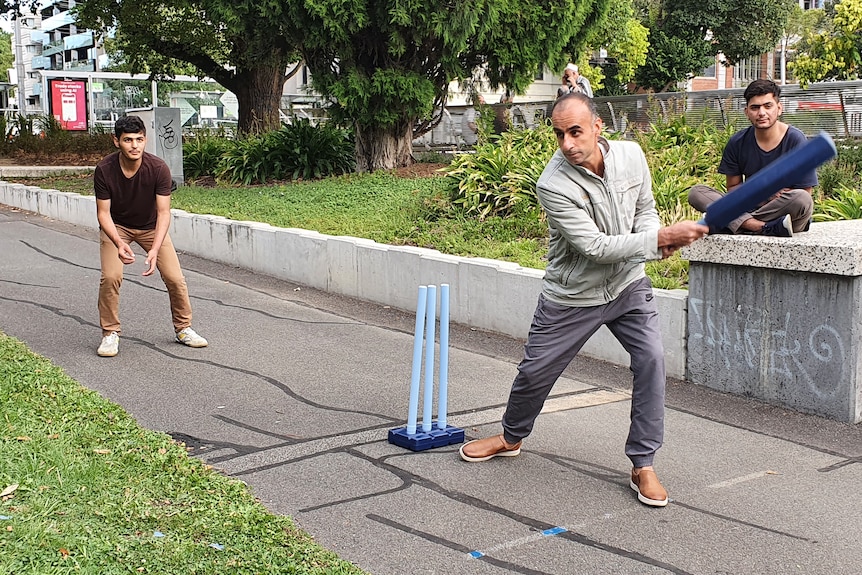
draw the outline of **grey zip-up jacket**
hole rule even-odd
[[[606,304],[615,299],[631,283],[645,276],[644,265],[645,260],[661,259],[661,251],[657,245],[660,223],[653,198],[651,178],[644,154],[636,142],[610,141],[600,138],[599,144],[604,154],[605,173],[603,178],[582,167],[570,164],[558,149],[537,181],[537,195],[546,214],[550,232],[548,262],[543,282],[543,293],[546,298],[561,305],[584,307]]]

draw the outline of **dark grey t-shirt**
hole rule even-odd
[[[745,179],[749,178],[783,155],[807,142],[806,136],[798,129],[789,125],[787,132],[778,146],[772,150],[765,152],[758,145],[755,139],[755,128],[751,126],[734,134],[730,139],[724,150],[718,172],[730,176],[741,176]],[[818,182],[816,170],[812,170],[796,182],[787,186],[792,189],[803,189],[816,186]]]

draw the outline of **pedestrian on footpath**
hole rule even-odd
[[[519,371],[512,386],[502,422],[503,434],[464,443],[459,452],[465,461],[480,462],[499,456],[517,456],[555,382],[591,336],[604,324],[630,354],[633,379],[630,428],[624,451],[632,464],[630,485],[643,504],[659,507],[667,505],[668,497],[653,468],[654,457],[663,442],[664,424],[665,364],[656,301],[643,262],[664,258],[708,234],[708,227],[692,221],[684,221],[662,228],[654,203],[650,173],[643,152],[637,143],[601,138],[602,122],[591,99],[582,93],[570,93],[556,99],[550,116],[559,147],[537,182],[537,195],[547,217],[550,235],[547,267]]]
[[[98,298],[98,307],[103,338],[97,352],[102,357],[117,356],[121,329],[119,315],[119,293],[123,278],[124,266],[136,262],[136,257],[129,245],[134,241],[147,252],[143,276],[151,276],[157,268],[168,292],[176,341],[190,347],[198,348],[207,346],[208,342],[191,328],[192,312],[185,279],[168,232],[171,220],[170,204],[172,191],[176,188],[168,166],[162,159],[145,151],[146,141],[146,126],[139,116],[125,116],[115,122],[113,141],[118,151],[100,161],[94,172],[94,186],[100,235],[101,275]]]

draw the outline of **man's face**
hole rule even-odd
[[[114,145],[119,149],[122,156],[131,161],[137,161],[142,157],[146,144],[146,136],[142,133],[123,133],[118,139],[117,135],[113,137]]]
[[[598,146],[598,139],[600,135],[602,122],[600,118],[594,117],[585,103],[575,100],[558,105],[553,111],[552,123],[559,147],[566,158],[572,165],[580,165],[585,164],[594,168],[597,163],[597,155],[601,157],[601,152]]]
[[[776,100],[773,94],[768,94],[752,97],[746,105],[745,112],[752,125],[757,129],[767,129],[773,126],[778,119],[782,111],[781,103]]]
[[[564,72],[564,79],[567,84],[571,85],[575,84],[579,74],[567,68]]]

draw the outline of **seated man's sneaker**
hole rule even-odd
[[[668,496],[666,491],[661,484],[654,470],[650,468],[643,468],[637,469],[633,468],[631,474],[630,486],[638,495],[638,500],[648,506],[659,507],[663,507],[667,505],[668,501]]]
[[[208,341],[196,333],[190,326],[176,333],[176,341],[192,348],[200,348],[208,346]]]
[[[792,220],[789,214],[771,221],[764,224],[761,234],[765,236],[782,237],[792,237],[793,235]]]
[[[515,444],[510,444],[506,442],[502,434],[486,438],[470,441],[462,445],[459,451],[462,459],[469,462],[482,462],[498,456],[511,457],[519,455],[521,445],[520,441]]]
[[[97,354],[102,357],[112,357],[118,355],[118,348],[119,336],[115,330],[108,335],[103,337],[97,350]]]

